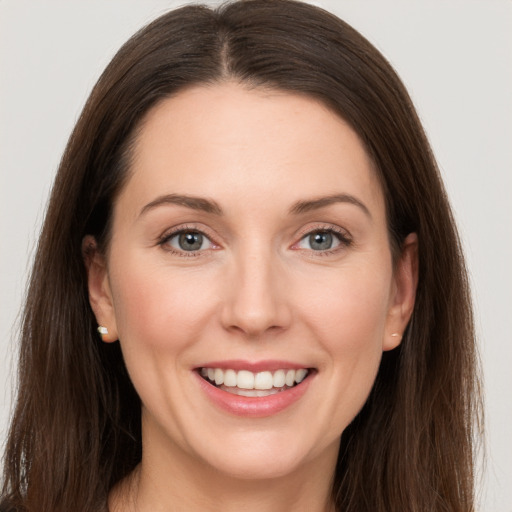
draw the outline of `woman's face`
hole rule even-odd
[[[398,265],[393,270],[382,191],[368,155],[353,130],[341,119],[312,98],[275,91],[249,90],[228,82],[222,85],[192,88],[162,102],[147,115],[135,147],[130,178],[115,203],[111,243],[106,262],[97,254],[89,267],[90,298],[99,323],[108,327],[110,340],[119,338],[129,374],[142,401],[144,456],[160,462],[167,457],[198,467],[207,465],[224,473],[249,478],[267,478],[285,475],[304,467],[335,463],[340,435],[362,407],[375,379],[383,351],[395,348],[410,316],[415,288],[414,238],[409,237]]]

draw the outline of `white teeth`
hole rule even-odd
[[[285,371],[283,370],[279,370],[274,373],[273,378],[273,387],[279,388],[284,386],[286,384],[285,375]]]
[[[256,374],[254,381],[254,389],[265,390],[272,389],[273,385],[273,378],[272,373],[268,371],[263,371],[265,372],[260,372]]]
[[[224,372],[224,385],[227,386],[232,387],[236,387],[237,383],[237,374],[234,370],[230,369],[229,369]]]
[[[274,392],[278,392],[285,387],[291,387],[303,381],[308,374],[308,370],[304,368],[295,370],[291,369],[281,369],[274,372],[266,371],[255,373],[245,370],[236,371],[232,369],[210,368],[201,368],[200,374],[222,389],[229,388],[230,391],[245,396],[266,396]],[[246,390],[242,393],[238,391]],[[255,393],[260,391],[262,394]]]
[[[221,369],[217,368],[216,370],[215,368],[214,376],[215,384],[218,385],[219,385],[223,384],[224,380],[224,373]]]
[[[307,370],[305,369],[300,369],[296,371],[295,378],[295,382],[298,383],[302,382],[306,376],[307,374]]]
[[[221,389],[240,396],[253,397],[259,397],[268,396],[279,393],[281,391],[277,389],[264,390],[250,389],[252,390],[245,389],[241,389],[237,387],[233,387],[229,388],[221,385]]]
[[[255,377],[253,373],[245,370],[242,370],[238,372],[237,377],[237,387],[243,389],[254,389],[254,383]]]

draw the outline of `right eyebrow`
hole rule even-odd
[[[359,199],[352,195],[341,193],[323,197],[316,198],[309,200],[299,201],[294,204],[290,210],[290,213],[295,214],[300,214],[322,208],[337,203],[348,203],[357,206],[362,211],[372,220],[372,216],[367,206]]]
[[[177,194],[166,194],[158,197],[143,207],[139,215],[140,216],[153,209],[159,206],[166,205],[175,205],[184,206],[191,209],[213,214],[218,215],[222,215],[223,213],[221,208],[215,201],[201,197]]]

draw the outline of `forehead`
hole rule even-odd
[[[383,208],[382,192],[372,162],[357,135],[345,121],[317,100],[306,96],[273,90],[251,89],[232,83],[209,86],[200,86],[188,89],[162,101],[147,114],[141,126],[134,148],[131,177],[121,194],[130,204],[142,207],[157,194],[170,193],[202,195],[223,202],[236,198],[247,206],[254,204],[259,207],[278,196],[284,206],[307,196],[318,196],[336,193],[349,193],[357,195],[377,208]]]

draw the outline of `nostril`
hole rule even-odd
[[[234,284],[225,289],[224,300],[222,307],[222,321],[224,327],[234,333],[241,333],[250,338],[256,339],[263,334],[276,333],[284,329],[289,325],[291,316],[288,310],[288,298],[285,287],[282,282],[282,268],[277,273],[274,256],[267,252],[262,252],[260,248],[243,247],[239,249],[237,263],[232,266],[233,273],[230,280]]]

